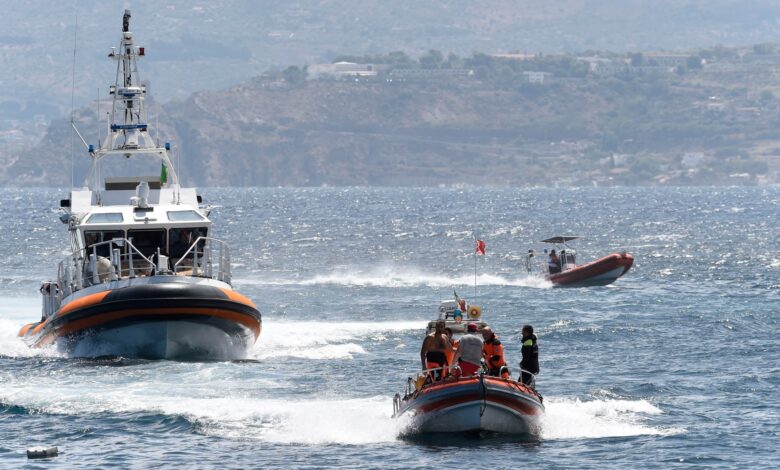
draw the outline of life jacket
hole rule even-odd
[[[483,354],[489,369],[498,369],[506,364],[504,357],[504,349],[502,344],[496,335],[493,335],[492,339],[484,342],[483,349]]]
[[[530,337],[523,340],[521,351],[522,357],[521,364],[521,368],[535,374],[539,374],[538,349],[537,338],[535,334]]]
[[[548,259],[548,266],[553,267],[558,267],[560,264],[559,258],[555,255],[550,255]]]
[[[456,351],[457,353],[458,340],[454,340],[452,343],[452,349],[444,352],[447,358],[447,360],[449,365],[454,365],[454,358]]]

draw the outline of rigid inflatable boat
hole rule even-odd
[[[514,380],[488,376],[481,374],[468,377],[457,377],[453,376],[415,388],[414,381],[410,380],[405,396],[396,395],[394,416],[399,417],[407,413],[412,418],[408,433],[469,432],[493,432],[530,435],[534,436],[539,435],[544,408],[541,397],[534,389]]]
[[[261,314],[252,301],[232,289],[230,254],[227,244],[211,236],[210,207],[204,206],[195,189],[181,187],[171,157],[171,144],[160,146],[149,134],[144,104],[146,89],[138,74],[137,60],[145,55],[144,48],[135,46],[129,27],[130,11],[126,9],[119,49],[112,48],[109,57],[118,61],[116,84],[109,88],[113,99],[107,136],[98,149],[85,143],[93,165],[84,187],[71,190],[69,198],[61,201],[61,221],[67,225],[72,253],[59,263],[56,280],[44,282],[40,288],[43,301],[41,321],[23,326],[18,335],[31,347],[55,346],[69,356],[118,355],[128,357],[183,359],[240,359],[261,334]],[[149,160],[161,176],[100,177],[106,170],[100,164],[110,156],[124,161]]]
[[[583,265],[574,265],[568,264],[565,269],[558,273],[548,275],[548,279],[555,285],[562,286],[601,286],[610,284],[622,276],[632,267],[633,261],[633,255],[625,253],[614,253]]]
[[[556,254],[556,249],[544,250],[544,257],[539,264],[534,263],[535,255],[534,250],[529,250],[526,259],[526,268],[529,273],[538,272],[556,286],[563,287],[604,286],[612,283],[629,271],[633,264],[634,258],[629,252],[613,253],[586,264],[577,265],[577,251],[566,243],[581,237],[574,236],[557,236],[541,241],[545,243],[555,244],[558,249]],[[554,254],[558,264],[554,267],[550,256]]]
[[[524,435],[534,437],[540,435],[541,421],[545,411],[542,396],[532,387],[515,380],[487,375],[484,368],[469,376],[464,375],[457,364],[423,371],[408,377],[404,392],[395,395],[393,414],[395,418],[408,417],[410,421],[405,434],[491,432]],[[460,315],[460,307],[444,300],[439,309],[439,321],[443,320],[456,338],[466,332],[465,323],[469,321],[476,324],[479,332],[488,325],[481,317],[481,309],[467,306],[469,319],[463,320]],[[427,333],[431,331],[437,319],[428,324]]]

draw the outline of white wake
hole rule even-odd
[[[680,428],[666,428],[650,425],[648,421],[650,417],[660,415],[664,412],[646,400],[599,399],[584,401],[577,399],[561,399],[551,398],[545,400],[546,413],[543,419],[542,430],[542,438],[550,440],[565,439],[587,439],[644,435],[668,435],[683,432]]]
[[[0,300],[0,356],[17,357],[46,356],[57,355],[53,349],[30,349],[17,335],[22,326],[40,319],[40,298],[20,297],[5,297]]]
[[[249,357],[255,359],[265,359],[277,357],[294,357],[308,359],[343,359],[350,358],[357,354],[367,354],[359,343],[384,341],[388,334],[404,331],[417,330],[422,334],[427,324],[426,320],[415,320],[417,321],[346,322],[300,321],[264,322],[261,337],[249,353]]]
[[[238,286],[242,284],[292,286],[336,285],[341,286],[372,287],[388,287],[392,288],[425,286],[439,288],[457,286],[472,286],[475,280],[473,274],[468,274],[465,268],[463,274],[453,274],[425,272],[415,267],[381,266],[372,268],[348,267],[341,267],[328,272],[307,277],[293,278],[288,277],[262,278],[256,278],[248,277],[235,279]],[[482,273],[477,275],[477,284],[483,286],[506,286],[540,288],[546,288],[553,287],[551,283],[539,276],[525,275],[514,277],[507,277],[499,275]]]

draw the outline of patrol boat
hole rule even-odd
[[[408,377],[404,392],[395,394],[393,402],[393,418],[410,417],[410,423],[404,434],[494,432],[537,437],[541,432],[541,420],[545,411],[542,396],[532,387],[515,380],[487,375],[482,369],[469,376],[464,375],[457,365],[426,369]],[[488,325],[482,318],[479,307],[463,305],[458,306],[449,301],[443,301],[439,309],[439,318],[428,324],[428,333],[436,322],[444,319],[446,327],[451,329],[456,336],[465,333],[465,321],[476,323],[479,332]],[[459,313],[463,307],[467,308],[468,320],[464,321]]]
[[[224,242],[211,236],[210,208],[205,206],[194,188],[181,187],[171,156],[171,144],[159,145],[150,134],[144,102],[147,90],[140,80],[137,61],[145,55],[145,48],[136,46],[129,28],[131,11],[124,12],[122,36],[118,50],[113,48],[108,57],[118,62],[116,81],[109,91],[113,98],[107,136],[97,149],[83,141],[91,159],[91,169],[83,188],[71,190],[70,197],[59,202],[64,213],[59,219],[67,225],[72,253],[59,263],[56,280],[42,283],[42,316],[40,321],[23,326],[18,335],[32,348],[54,345],[62,352],[72,357],[113,355],[159,359],[240,359],[261,334],[261,314],[251,300],[231,288],[230,250]],[[103,161],[112,159],[151,160],[153,168],[160,168],[160,177],[101,177]]]

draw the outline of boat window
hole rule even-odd
[[[205,218],[195,210],[185,210],[183,211],[168,211],[167,213],[169,221],[176,222],[180,222],[201,221]]]
[[[115,238],[124,238],[124,232],[116,230],[118,231],[88,231],[84,232],[84,237],[85,245],[89,253],[88,254],[92,253],[91,246],[102,242],[109,241]],[[96,247],[97,256],[109,257],[112,248],[113,244],[107,244]]]
[[[198,238],[207,236],[207,227],[185,227],[183,228],[173,228],[169,230],[169,244],[170,248],[169,255],[172,259],[181,258]],[[201,249],[205,243],[202,240],[199,244],[199,249]]]
[[[158,248],[160,248],[161,253],[165,254],[167,252],[166,247],[165,230],[161,229],[154,230],[128,230],[128,238],[132,243],[144,256],[149,257],[156,253]]]
[[[90,215],[86,222],[88,224],[114,223],[121,223],[124,221],[122,213],[95,213]]]

